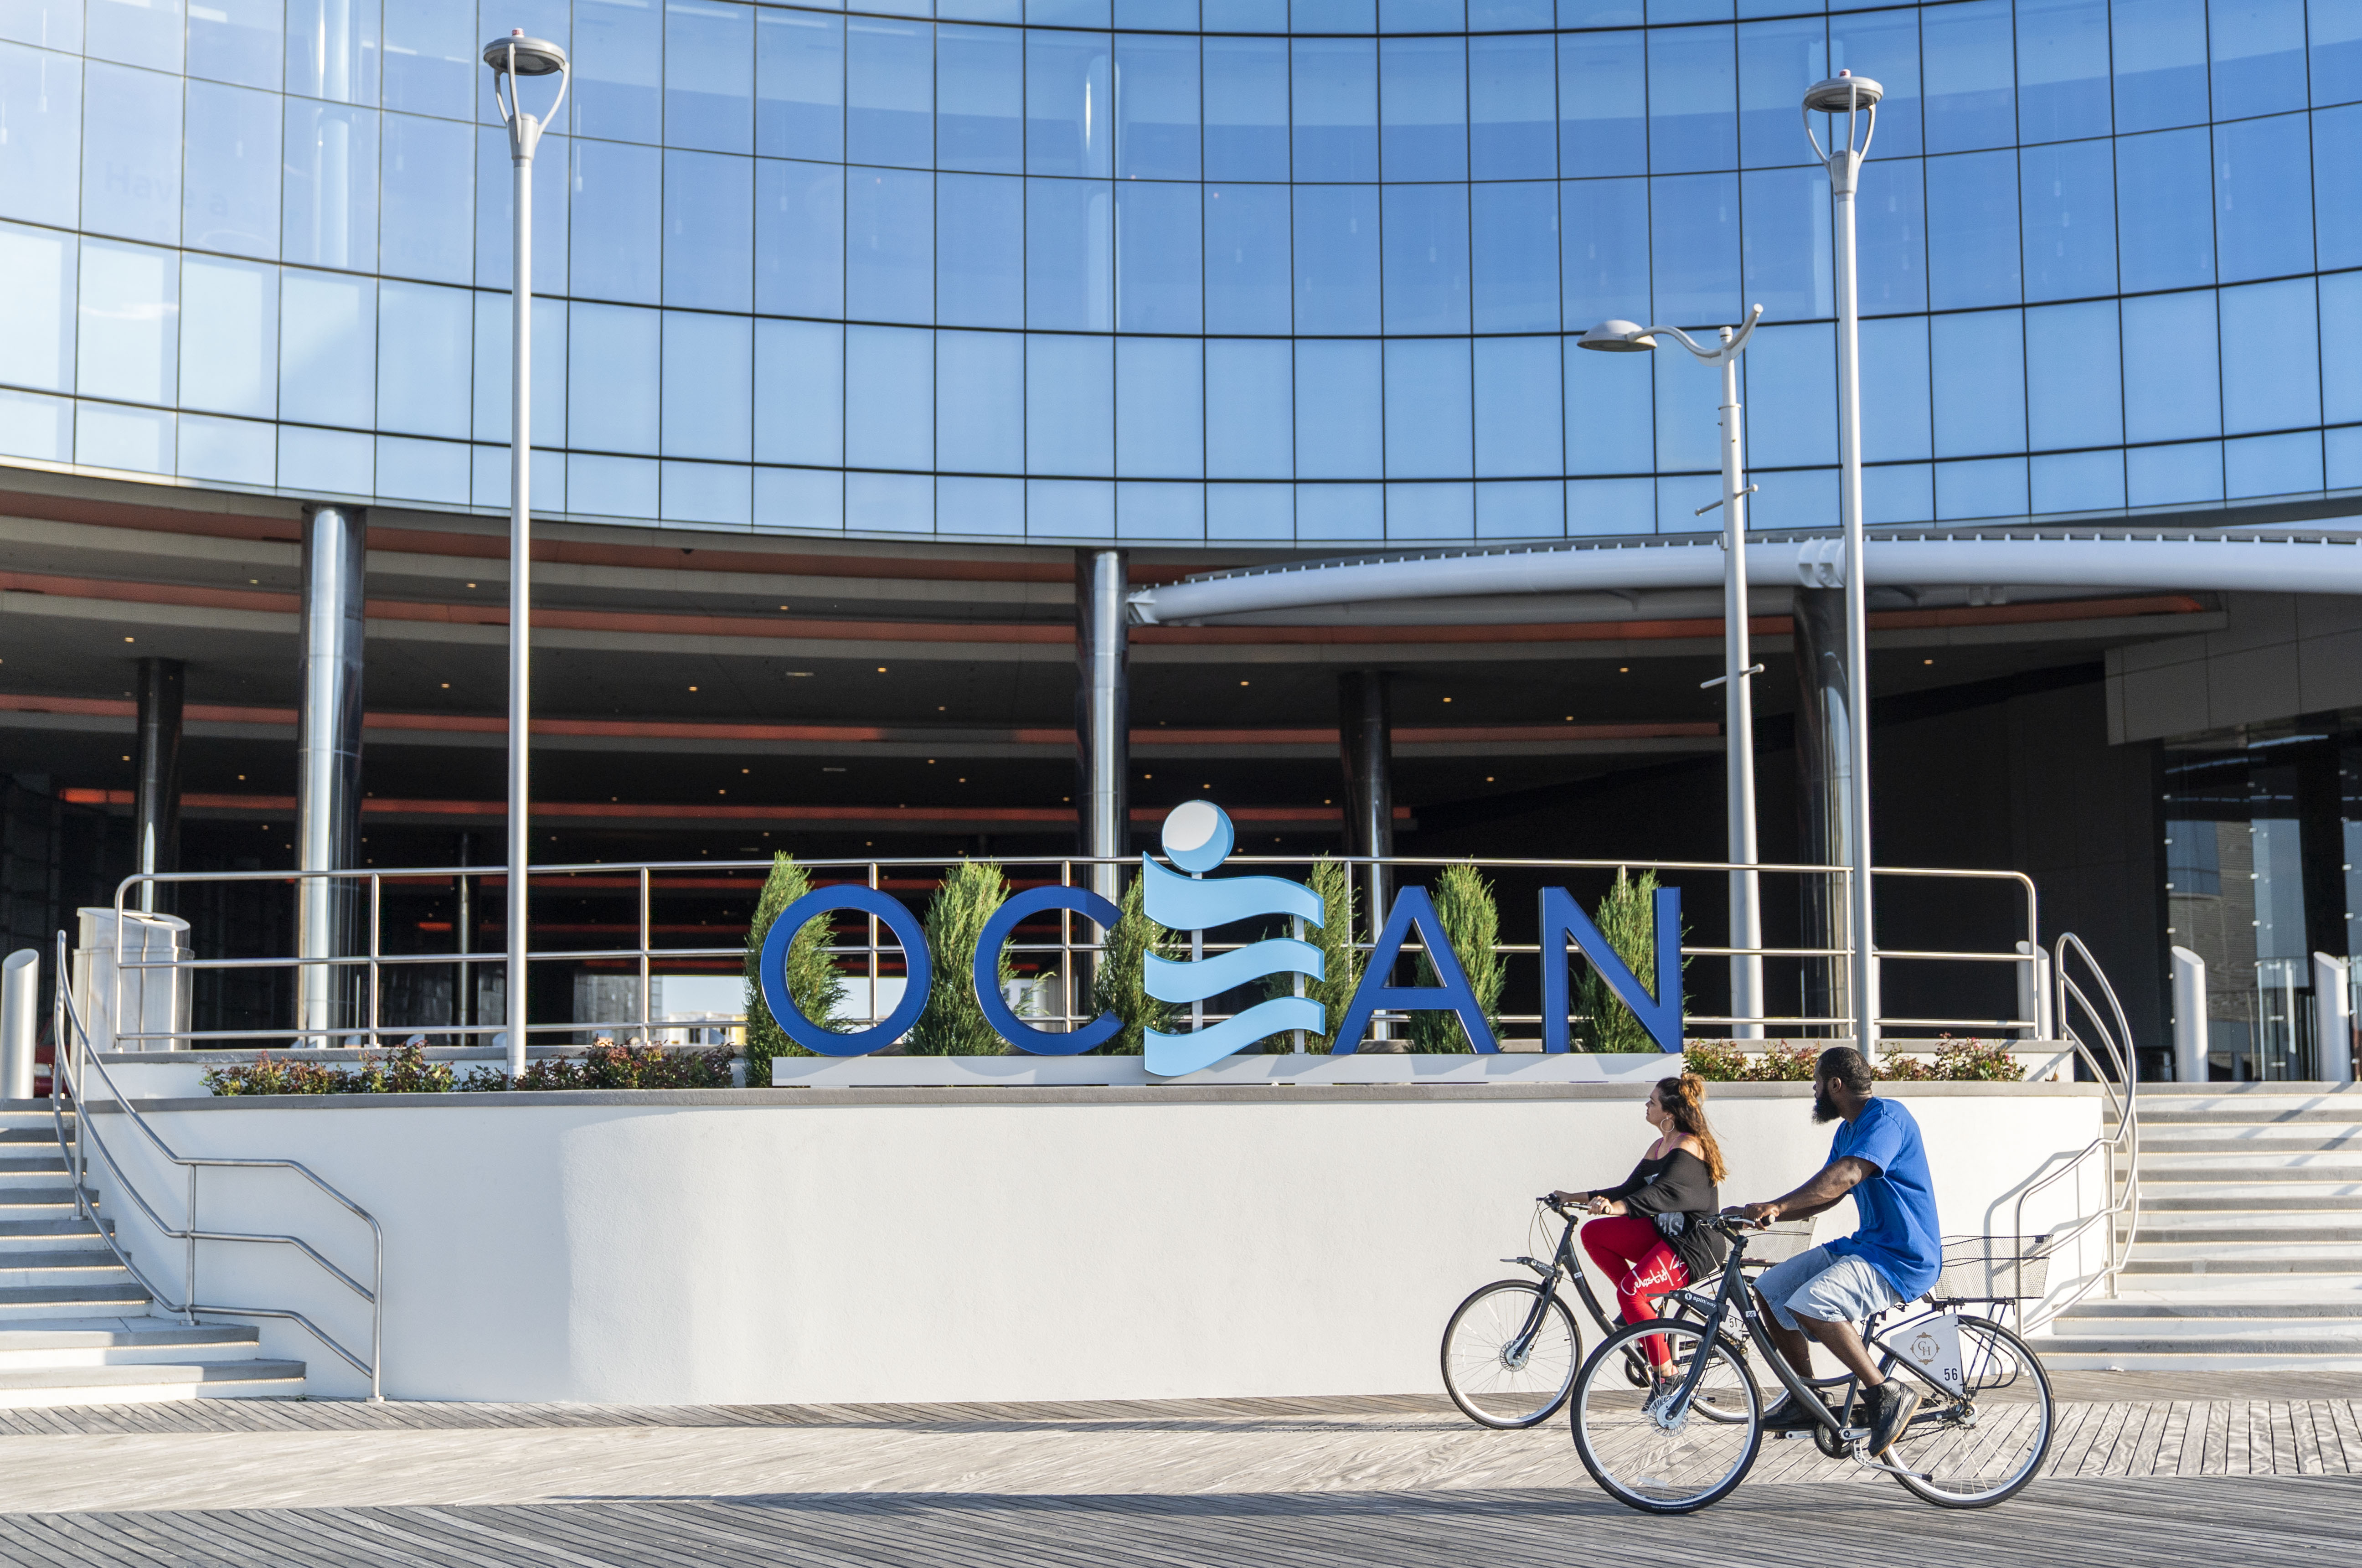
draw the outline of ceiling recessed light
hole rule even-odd
[[[1252,683],[1248,680],[1242,679],[1239,683],[1240,686],[1246,687]]]
[[[1619,673],[1629,673],[1629,667],[1619,667]]]
[[[1446,696],[1441,699],[1442,702],[1448,703],[1451,701],[1452,698]]]
[[[691,692],[695,692],[699,690],[699,687],[695,685],[691,685],[688,687],[688,690]]]
[[[1935,661],[1931,658],[1924,658],[1922,664],[1931,666]]]
[[[824,772],[838,773],[844,773],[847,768],[838,766],[824,766],[821,769]]]
[[[136,641],[135,637],[130,635],[127,635],[122,639],[127,643],[132,643]]]
[[[789,670],[783,673],[789,678],[809,678],[814,673],[808,670]]]
[[[877,673],[888,673],[888,667],[877,667]]]
[[[1495,776],[1485,776],[1485,782],[1495,782]]]
[[[121,756],[120,761],[128,762],[131,760],[131,756],[126,755]]]
[[[477,588],[478,584],[472,581],[467,583],[466,587],[471,590]]]
[[[441,689],[447,690],[450,688],[450,683],[447,681],[441,683]]]

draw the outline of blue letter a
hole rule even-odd
[[[1542,966],[1542,1031],[1545,1052],[1564,1052],[1570,1049],[1570,997],[1567,944],[1571,940],[1664,1053],[1678,1053],[1683,1050],[1679,889],[1661,887],[1656,890],[1653,913],[1657,982],[1654,999],[1564,888],[1545,888],[1540,894],[1540,955]]]
[[[1459,1015],[1475,1052],[1496,1052],[1497,1043],[1426,890],[1415,886],[1401,889],[1335,1037],[1331,1054],[1355,1053],[1374,1011],[1381,1007],[1408,1010],[1449,1010]],[[1392,987],[1385,979],[1400,957],[1402,945],[1415,926],[1441,984],[1434,987]]]

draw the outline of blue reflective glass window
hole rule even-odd
[[[1330,484],[1297,487],[1296,526],[1298,542],[1379,539],[1385,537],[1385,494],[1383,487],[1375,484]]]
[[[2212,205],[2208,132],[2194,129],[2119,138],[2116,142],[2120,274],[2124,290],[2135,292],[2183,287],[2213,281],[2214,273],[2213,235],[2195,215]]]
[[[1463,482],[1396,483],[1385,486],[1385,527],[1386,538],[1400,540],[1467,539],[1475,536],[1475,486]]]
[[[2223,339],[2235,349],[2222,358],[2223,427],[2226,433],[2243,433],[2317,425],[2322,419],[2314,282],[2307,278],[2221,290],[2218,304]]]
[[[1567,472],[1595,475],[1647,473],[1654,467],[1654,355],[1584,352],[1569,349],[1562,354]]]
[[[1476,486],[1475,531],[1479,538],[1530,538],[1561,536],[1564,532],[1564,485],[1555,480],[1481,483]]]
[[[1712,472],[1719,469],[1719,373],[1701,366],[1686,353],[1666,359],[1655,380],[1656,466],[1661,472],[1685,471]],[[1712,484],[1695,487],[1694,497],[1680,504],[1681,517],[1689,518],[1693,509],[1717,492]]]
[[[86,22],[88,56],[175,73],[183,66],[183,0],[157,0],[153,5],[101,2],[89,7]]]
[[[1207,537],[1214,539],[1253,539],[1286,542],[1294,538],[1294,486],[1286,484],[1232,483],[1208,486],[1205,492]],[[1206,0],[1209,7],[1224,0]],[[1246,0],[1231,0],[1237,5]]]
[[[1862,505],[1864,521],[1871,525],[1929,521],[1935,517],[1932,466],[1925,464],[1896,464],[1868,467],[1862,474]]]
[[[2124,434],[2117,305],[2111,300],[2029,310],[2025,313],[2029,445],[2036,450],[2117,445]]]
[[[913,411],[933,406],[933,334],[924,329],[862,326],[844,328],[845,462],[852,467],[922,470],[933,467],[933,423],[911,415]]]
[[[1203,28],[1209,32],[1225,31],[1245,33],[1286,33],[1288,29],[1288,0],[1202,0],[1199,6]]]
[[[2010,0],[1971,0],[1968,3],[1933,6],[1923,15],[1926,139],[1928,152],[1938,153],[2008,146],[2015,139],[2014,83],[2015,66]]]
[[[2027,465],[2022,458],[2009,459],[1943,463],[1936,465],[1937,508],[1938,518],[1947,520],[2024,515],[2027,510]]]
[[[1285,186],[1249,184],[1205,186],[1204,221],[1206,229],[1205,307],[1208,331],[1227,333],[1286,333],[1291,329],[1290,194]]]
[[[1375,30],[1375,0],[1294,0],[1289,8],[1289,25],[1297,33],[1369,33]]]
[[[189,76],[275,91],[281,86],[283,0],[213,0],[213,4],[192,6],[189,12],[186,64]]]
[[[1473,188],[1471,279],[1473,327],[1480,332],[1556,330],[1559,325],[1559,269],[1558,187],[1555,182],[1481,184]]]
[[[847,20],[845,155],[849,161],[927,169],[933,159],[933,28],[927,24],[868,17]]]
[[[473,435],[476,441],[506,444],[510,438],[511,360],[513,349],[513,324],[509,294],[478,291],[474,295]],[[533,302],[533,377],[532,436],[535,446],[546,449],[566,445],[568,391],[568,301],[537,296]],[[479,472],[493,481],[477,494],[506,499],[508,482],[505,452],[502,451],[496,477]],[[541,473],[538,452],[535,474]]]
[[[379,288],[379,384],[376,413],[378,428],[463,440],[469,435],[473,340],[473,302],[468,290],[387,282]]]
[[[1305,340],[1296,344],[1296,462],[1299,479],[1375,479],[1383,476],[1383,369],[1380,342],[1363,340]]]
[[[1463,478],[1473,472],[1473,419],[1470,343],[1468,339],[1392,339],[1385,344],[1385,472],[1392,478]]]
[[[655,455],[659,438],[662,340],[662,314],[653,309],[575,303],[569,314],[568,380],[569,440],[575,447],[635,455]]]
[[[931,476],[891,473],[854,473],[845,475],[844,502],[845,526],[855,531],[927,533],[934,528],[934,480]]]
[[[752,323],[748,317],[668,310],[663,319],[662,450],[665,456],[745,462],[751,455],[752,387]]]
[[[1556,337],[1481,337],[1473,345],[1473,405],[1475,473],[1483,477],[1555,476],[1564,473],[1561,344]]]
[[[180,269],[174,253],[150,248],[86,240],[81,246],[75,390],[83,395],[150,403],[170,403],[175,384]]]
[[[938,322],[947,326],[1021,327],[1024,325],[1024,195],[1022,181],[1015,177],[944,173],[937,176],[936,305]]]
[[[666,10],[665,68],[665,138],[668,145],[723,152],[747,153],[753,149],[755,50],[752,6],[712,0],[668,0]]]
[[[2106,140],[2057,144],[2026,149],[2021,155],[2025,291],[2030,301],[2111,294],[2116,287],[2114,146]]]
[[[1676,325],[1734,323],[1739,318],[1739,223],[1738,179],[1734,173],[1653,179],[1650,204],[1655,319]]]
[[[942,331],[936,336],[936,465],[944,470],[1017,475],[1024,473],[1025,339],[1021,334]]]
[[[86,231],[166,243],[175,243],[181,236],[182,83],[174,77],[92,61],[86,66],[82,163],[82,227]]]
[[[0,384],[51,392],[72,390],[75,352],[76,280],[79,243],[73,235],[10,226],[0,226],[0,295],[19,302],[12,331],[0,337]],[[18,403],[12,419],[29,408],[47,407],[57,413],[57,404]],[[6,447],[11,456],[39,456],[38,452]],[[13,430],[0,441],[17,439]]]
[[[1033,31],[1027,34],[1027,169],[1030,174],[1101,176],[1111,174],[1114,112],[1109,37],[1094,33]]]
[[[844,39],[843,19],[835,17],[764,7],[757,14],[757,150],[765,155],[830,160],[844,157]]]
[[[2209,35],[2212,56],[2212,114],[2218,121],[2276,113],[2304,106],[2307,95],[2306,23],[2304,0],[2211,0]]]
[[[513,182],[510,144],[503,127],[479,127],[476,137],[475,276],[480,285],[505,289],[513,282]],[[534,287],[542,293],[567,293],[571,178],[560,177],[535,181],[533,205]],[[545,137],[537,164],[555,172],[571,169],[570,138]]]
[[[757,461],[834,465],[844,461],[844,328],[833,324],[757,319],[756,326],[754,450]]]
[[[1209,338],[1205,344],[1206,459],[1209,477],[1234,479],[1286,479],[1292,475],[1294,442],[1293,345],[1282,340]]]
[[[1115,0],[1113,20],[1116,27],[1122,28],[1195,32],[1199,25],[1198,0]]]
[[[1027,536],[1036,538],[1106,538],[1114,536],[1115,485],[1108,480],[1032,479],[1027,481]]]
[[[1299,181],[1373,181],[1379,178],[1375,40],[1339,39],[1298,39],[1292,46],[1293,177]]]
[[[286,6],[285,86],[288,93],[340,103],[376,106],[380,96],[380,73],[382,52],[380,35],[381,7],[363,0],[290,0]]]
[[[2028,463],[2031,510],[2037,514],[2118,509],[2125,504],[2124,454],[2118,450],[2032,458]]]
[[[2330,424],[2362,423],[2362,358],[2345,353],[2328,354],[2323,366],[2323,392],[2324,418]],[[2362,273],[2348,272],[2319,279],[2321,317],[2331,322],[2348,322],[2362,318]]]
[[[1288,44],[1284,40],[1245,38],[1208,38],[1202,41],[1206,178],[1225,181],[1286,181],[1290,173]]]
[[[179,399],[182,408],[268,419],[275,413],[278,295],[276,269],[265,264],[192,255],[183,258],[181,275]],[[430,290],[450,301],[457,325],[451,359],[457,367],[456,401],[447,401],[435,415],[448,434],[465,435],[468,393],[469,300],[463,290]],[[433,322],[403,323],[426,329],[415,337],[387,344],[388,358],[406,348],[414,352],[435,337]],[[381,396],[379,414],[381,424],[387,415]],[[386,293],[413,285],[386,285]]]
[[[0,214],[61,227],[75,226],[82,152],[80,149],[82,61],[45,50],[0,42],[0,101],[6,103],[10,134],[0,145]]]
[[[1203,347],[1195,339],[1127,337],[1116,339],[1117,472],[1127,477],[1196,478],[1204,474],[1202,402]]]
[[[1754,171],[1743,175],[1745,295],[1748,305],[1760,304],[1774,321],[1834,315],[1832,234],[1830,229],[1828,176],[1822,167]]]
[[[2023,313],[2008,310],[1935,316],[1930,324],[1935,453],[1939,458],[2024,451],[2026,442]]]
[[[1829,69],[1857,72],[1880,82],[1885,92],[1879,111],[1876,137],[1877,156],[1883,160],[1924,152],[1921,72],[1920,13],[1915,10],[1885,10],[1831,16],[1829,22],[1830,39]]]
[[[699,309],[745,312],[752,308],[754,234],[753,159],[709,152],[674,150],[665,153],[663,294],[666,304]]]
[[[649,143],[661,142],[664,107],[661,78],[664,58],[663,16],[659,8],[642,0],[577,0],[577,37],[571,56],[570,95],[574,131],[580,136]]]
[[[1113,326],[1113,204],[1111,182],[1035,178],[1027,181],[1027,323],[1034,328],[1109,332]]]
[[[660,516],[666,520],[745,527],[750,521],[750,470],[741,465],[705,461],[666,461],[660,465]]]
[[[1019,478],[1005,479],[944,476],[934,480],[940,533],[1022,537],[1025,532],[1026,482]]]
[[[1649,187],[1645,179],[1606,181],[1572,181],[1562,182],[1562,263],[1563,274],[1563,322],[1579,331],[1609,317],[1641,320],[1644,326],[1650,313]]]
[[[1423,185],[1385,186],[1383,210],[1383,270],[1385,330],[1389,332],[1466,332],[1469,328],[1469,215],[1467,185]]]
[[[1466,9],[1462,0],[1380,0],[1378,30],[1386,33],[1414,33],[1461,32],[1466,26]]]
[[[1743,162],[1750,168],[1810,162],[1811,151],[1802,132],[1798,107],[1802,86],[1828,77],[1826,22],[1820,17],[1746,23],[1738,29],[1739,131]]]
[[[1751,500],[1749,520],[1751,529],[1824,527],[1838,513],[1838,475],[1835,468],[1805,470],[1767,471],[1761,475],[1761,491]],[[1658,485],[1658,533],[1693,533],[1703,525],[1694,509],[1716,494],[1719,485],[1714,477],[1705,476],[1694,481],[1661,480]]]
[[[460,283],[470,281],[473,233],[469,213],[473,205],[474,129],[466,124],[388,113],[382,120],[381,213],[379,252],[381,270],[390,274]]]
[[[1124,537],[1198,540],[1206,537],[1204,486],[1197,483],[1125,481],[1117,484],[1117,532]]]
[[[1384,178],[1389,182],[1463,180],[1469,177],[1465,41],[1457,38],[1399,38],[1382,40],[1380,58],[1381,160]]]
[[[1643,35],[1638,32],[1565,34],[1559,38],[1558,94],[1562,174],[1568,178],[1639,174],[1648,170],[1648,94]]]
[[[2229,441],[2224,444],[2225,494],[2229,499],[2294,494],[2323,489],[2323,438],[2318,432],[2311,432]]]
[[[1195,183],[1125,182],[1116,184],[1117,326],[1123,331],[1197,333],[1201,329],[1203,286],[1200,272],[1202,187]]]
[[[2120,134],[2204,123],[2209,112],[2205,0],[2120,0],[2113,13],[2113,32],[2116,127]]]
[[[1926,161],[1929,299],[1936,309],[1970,307],[2017,301],[2020,297],[2021,241],[2016,155],[2007,150],[1928,158]]]
[[[1023,74],[1022,35],[1009,28],[942,26],[937,29],[936,120],[937,163],[940,168],[993,173],[1021,173],[1023,165]]]
[[[2362,166],[2362,107],[2348,106],[2313,114],[2314,215],[2317,264],[2323,271],[2362,266],[2362,204],[2349,199],[2350,176],[2346,171]]]
[[[1921,460],[1932,456],[1931,391],[1927,318],[1919,316],[1871,318],[1861,323],[1860,359],[1862,385],[1876,388],[1876,395],[1864,398],[1860,411],[1862,455],[1867,462]]]
[[[1734,29],[1727,27],[1705,27],[1649,33],[1648,65],[1650,167],[1652,172],[1730,170],[1738,165],[1736,50]]]
[[[1077,27],[1105,28],[1110,25],[1110,0],[1025,0],[1025,21],[1033,26]],[[928,0],[911,0],[915,14],[925,14]]]
[[[2106,136],[2112,129],[2108,6],[2105,0],[2019,0],[2016,15],[2018,117],[2020,138],[2028,143]]]
[[[477,51],[482,41],[476,34],[476,6],[469,0],[406,0],[406,4],[383,8],[384,51],[383,107],[392,110],[455,118],[475,117],[477,94],[489,92]]]
[[[1654,531],[1654,484],[1650,480],[1570,480],[1566,487],[1566,532],[1570,536],[1647,535]]]
[[[1196,180],[1200,174],[1200,102],[1198,43],[1195,38],[1122,36],[1116,40],[1116,80],[1119,85],[1116,160],[1119,179]]]
[[[188,84],[186,105],[186,167],[183,182],[182,242],[192,248],[275,259],[279,238],[281,100],[274,94],[204,81]]]
[[[1556,172],[1556,92],[1551,35],[1535,34],[1471,38],[1468,59],[1472,177],[1478,180],[1551,179]]]
[[[2136,507],[2217,501],[2223,496],[2222,444],[2211,442],[2135,449],[2126,452],[2127,503]]]
[[[335,268],[368,269],[376,263],[379,163],[379,115],[373,110],[290,98],[286,105],[281,240],[282,259],[292,262]]]
[[[1748,392],[1745,414],[1749,462],[1758,467],[1786,467],[1828,464],[1837,461],[1836,365],[1835,327],[1828,322],[1764,326],[1753,337],[1741,362]]]
[[[1545,34],[1553,26],[1556,13],[1551,0],[1467,0],[1467,27],[1470,32],[1541,29]]]
[[[377,333],[376,281],[345,275],[287,270],[281,280],[280,407],[282,417],[311,423],[367,428],[373,423]],[[90,295],[85,284],[85,311]]]
[[[662,152],[657,148],[577,138],[573,146],[573,290],[578,296],[635,303],[657,303],[661,282],[661,197],[664,168]]]
[[[2215,296],[2211,290],[2125,299],[2122,307],[2126,439],[2135,443],[2216,436],[2221,429]]]
[[[926,323],[933,319],[933,176],[923,172],[868,169],[849,171],[846,195],[846,314],[855,319]]]
[[[2220,278],[2226,282],[2312,271],[2314,265],[2308,115],[2294,114],[2218,126],[2214,128],[2216,249]]]
[[[1308,334],[1373,333],[1380,329],[1380,189],[1374,185],[1305,185],[1295,188],[1294,259],[1296,272],[1295,330]]]
[[[844,315],[844,205],[845,171],[834,166],[760,159],[756,165],[756,309],[763,313],[834,316]]]
[[[1112,339],[1106,337],[1032,334],[1027,337],[1027,464],[1030,474],[1105,477],[1113,474],[1114,402]]]
[[[2319,105],[2349,103],[2362,98],[2362,0],[2309,0],[2308,34],[2312,101]]]

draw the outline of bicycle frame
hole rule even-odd
[[[1601,1304],[1575,1253],[1575,1240],[1584,1216],[1580,1212],[1570,1213],[1545,1199],[1537,1199],[1564,1221],[1564,1229],[1549,1264],[1530,1256],[1521,1255],[1501,1261],[1523,1264],[1542,1276],[1542,1287],[1524,1326],[1511,1342],[1508,1351],[1522,1362],[1545,1322],[1551,1302],[1557,1299],[1557,1286],[1562,1275],[1570,1280],[1602,1337],[1613,1333],[1620,1324],[1620,1319],[1611,1319]]]

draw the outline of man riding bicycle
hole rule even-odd
[[[1805,1379],[1811,1378],[1809,1333],[1858,1378],[1870,1424],[1870,1452],[1882,1456],[1917,1410],[1921,1397],[1900,1381],[1882,1377],[1854,1324],[1917,1297],[1934,1285],[1941,1270],[1940,1229],[1920,1131],[1908,1110],[1895,1100],[1876,1099],[1872,1071],[1856,1048],[1838,1045],[1821,1053],[1815,1072],[1814,1122],[1842,1119],[1825,1167],[1800,1187],[1777,1199],[1729,1208],[1725,1214],[1759,1221],[1815,1217],[1851,1195],[1861,1224],[1857,1231],[1770,1268],[1755,1282],[1759,1298],[1772,1320],[1771,1337],[1782,1355]],[[1789,1395],[1765,1415],[1765,1430],[1807,1430],[1819,1423]]]

